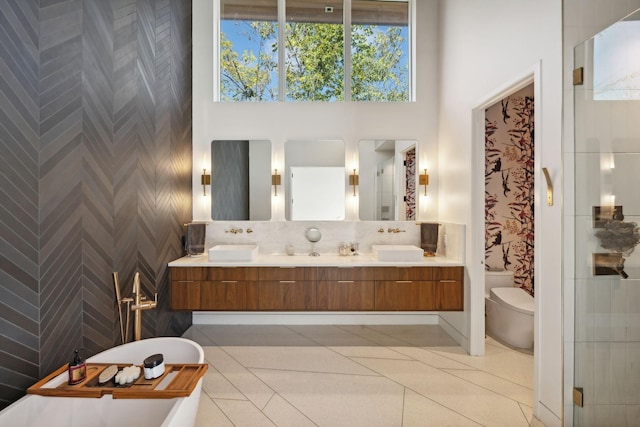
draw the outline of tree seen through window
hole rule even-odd
[[[220,100],[225,101],[279,101],[279,72],[284,72],[284,101],[345,101],[345,80],[350,78],[351,92],[350,101],[406,101],[410,100],[409,85],[409,35],[407,2],[384,2],[372,0],[353,1],[353,8],[361,4],[366,6],[353,12],[352,25],[346,25],[350,30],[351,43],[347,53],[351,68],[351,76],[345,76],[345,47],[344,38],[345,26],[342,22],[342,13],[320,11],[313,13],[287,5],[287,20],[283,27],[285,45],[283,71],[278,69],[279,57],[277,12],[255,14],[249,9],[240,13],[222,13],[220,29]],[[406,10],[385,17],[385,9],[379,10],[371,7],[389,4],[398,10],[398,3]],[[236,0],[226,0],[225,7],[229,10],[235,10],[230,7]]]

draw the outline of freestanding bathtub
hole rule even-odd
[[[0,427],[29,426],[68,427],[123,427],[127,426],[144,427],[188,427],[194,425],[197,412],[202,384],[202,377],[189,397],[166,399],[112,399],[111,394],[99,398],[52,397],[29,394],[22,398],[0,412]],[[163,353],[165,364],[186,363],[204,363],[204,351],[199,344],[183,338],[159,337],[129,343],[109,349],[87,359],[87,362],[100,363],[129,363],[141,365],[144,359],[152,354]],[[66,372],[53,379],[48,383],[67,381]]]

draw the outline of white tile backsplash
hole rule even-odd
[[[305,237],[306,230],[310,227],[319,228],[322,238],[316,245],[316,250],[322,254],[330,254],[337,255],[340,242],[359,242],[359,252],[365,254],[371,253],[371,246],[375,244],[404,244],[420,246],[420,223],[405,221],[392,222],[384,221],[359,221],[355,222],[345,221],[271,221],[265,222],[243,221],[215,221],[207,224],[206,249],[218,244],[238,244],[257,243],[261,254],[284,254],[286,244],[293,245],[296,254],[310,253],[312,245]],[[449,258],[464,261],[465,225],[440,222],[438,249],[438,254]],[[242,229],[242,233],[233,234],[228,231],[235,229]],[[388,231],[396,228],[402,230],[396,234]]]

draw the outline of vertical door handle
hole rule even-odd
[[[546,167],[543,167],[542,170],[544,174],[546,180],[547,188],[547,202],[548,206],[552,206],[553,204],[553,188],[549,173]]]

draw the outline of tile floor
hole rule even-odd
[[[488,338],[485,357],[471,357],[438,326],[417,325],[413,326],[224,326],[194,325],[183,335],[199,343],[204,347],[209,369],[204,379],[196,426],[277,426],[281,427],[328,426],[370,427],[411,426],[542,426],[532,415],[533,395],[533,356],[514,351]]]

